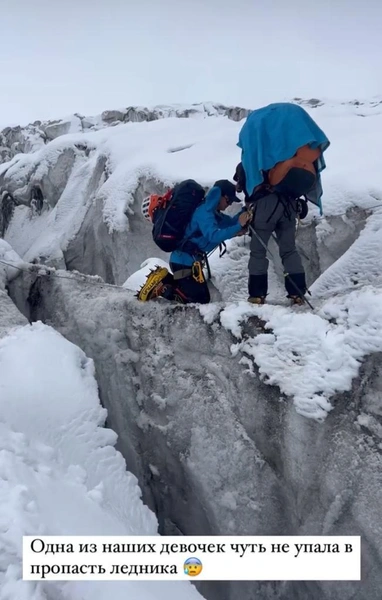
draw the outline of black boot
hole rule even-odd
[[[255,304],[264,304],[267,293],[268,287],[268,277],[267,272],[266,274],[256,275],[249,275],[248,288],[249,296],[248,301]]]
[[[289,274],[289,276],[285,278],[285,287],[289,298],[300,297],[305,294],[307,290],[305,276],[305,272],[299,273]]]

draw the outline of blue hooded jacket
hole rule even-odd
[[[330,143],[327,137],[310,116],[301,106],[290,103],[274,103],[252,112],[247,118],[239,134],[239,141],[237,145],[242,149],[241,161],[246,175],[246,186],[249,197],[253,192],[255,187],[263,182],[263,171],[267,171],[274,167],[277,163],[292,158],[300,147],[308,144],[313,148],[321,147],[322,153],[329,147]],[[327,166],[322,155],[318,162],[318,174]],[[322,190],[321,188],[317,198],[317,203],[320,207]]]
[[[209,253],[224,241],[233,238],[242,228],[238,220],[242,211],[233,217],[223,214],[217,210],[221,197],[221,190],[216,186],[211,188],[202,204],[194,212],[185,232],[184,242],[190,242],[196,245],[201,252]],[[176,250],[171,253],[170,260],[170,264],[173,263],[188,266],[192,265],[197,257],[187,252],[180,250]]]

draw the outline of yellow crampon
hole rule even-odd
[[[168,269],[164,267],[157,266],[154,270],[150,272],[145,283],[137,293],[136,296],[138,300],[143,301],[147,301],[158,296],[163,286],[162,281],[169,273]]]

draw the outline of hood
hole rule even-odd
[[[205,198],[205,199],[204,203],[203,203],[207,210],[213,211],[217,210],[218,205],[220,201],[221,195],[221,191],[219,187],[215,186],[210,189]]]

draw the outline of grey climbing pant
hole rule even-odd
[[[297,210],[296,201],[285,200],[281,199],[275,194],[270,194],[256,201],[255,205],[254,220],[252,225],[257,234],[265,245],[267,246],[272,233],[275,232],[279,248],[279,252],[285,272],[293,274],[300,273],[304,273],[301,259],[296,249],[296,224]],[[250,248],[250,257],[248,266],[250,275],[262,275],[267,273],[268,267],[268,260],[265,249],[256,236],[252,234]]]

